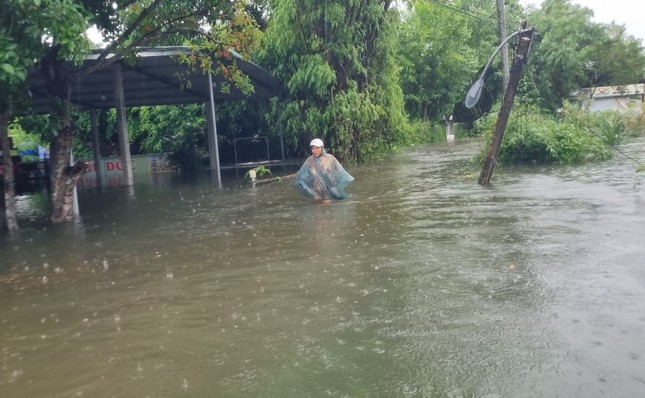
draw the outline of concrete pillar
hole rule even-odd
[[[89,113],[91,124],[91,132],[92,140],[93,154],[95,165],[96,178],[97,186],[102,187],[107,182],[105,176],[105,171],[102,164],[102,159],[100,153],[100,142],[98,128],[97,112],[96,109],[90,109]]]
[[[123,181],[125,185],[130,186],[134,185],[132,165],[130,152],[127,119],[125,109],[125,103],[121,65],[116,62],[114,69],[114,74],[115,106],[117,113],[117,122],[119,142],[121,161],[123,172]]]

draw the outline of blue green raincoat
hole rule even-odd
[[[322,154],[317,157],[312,155],[302,165],[296,176],[295,185],[305,196],[316,199],[345,199],[351,196],[344,190],[354,179],[343,167],[333,155],[327,153],[323,150]]]

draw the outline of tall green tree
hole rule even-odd
[[[569,0],[545,0],[538,9],[529,9],[529,21],[537,30],[527,70],[528,79],[522,89],[524,95],[536,102],[543,108],[554,110],[560,107],[571,91],[580,88],[601,85],[613,85],[637,82],[643,78],[643,66],[645,62],[645,56],[638,40],[625,35],[624,29],[615,25],[598,24],[592,21],[593,11],[573,3]]]
[[[274,125],[281,126],[288,145],[304,153],[311,138],[321,136],[339,158],[351,162],[368,159],[409,138],[405,127],[407,123],[399,82],[398,67],[395,56],[394,26],[400,20],[391,0],[358,0],[354,1],[330,0],[321,2],[310,0],[272,0],[271,5],[271,17],[265,37],[265,43],[261,56],[262,64],[283,81],[285,89],[280,100],[276,101],[269,117]]]
[[[589,47],[590,58],[586,70],[589,86],[621,85],[637,83],[645,78],[645,54],[642,41],[627,34],[624,26],[612,23],[610,24],[600,24],[595,27],[599,30],[597,40],[592,42]]]
[[[427,121],[428,119],[437,120],[443,115],[451,115],[455,104],[463,99],[465,91],[480,67],[483,58],[469,43],[472,33],[471,17],[464,12],[459,1],[452,2],[450,7],[425,0],[414,1],[401,27],[399,51],[402,69],[401,78],[408,113],[413,117]],[[488,37],[493,40],[494,25],[490,25]],[[490,48],[494,42],[485,47]]]

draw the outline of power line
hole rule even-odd
[[[462,8],[444,1],[436,0],[428,0],[428,1],[446,9],[453,11],[468,17],[492,24],[497,25],[497,18],[493,16],[489,15],[473,10]]]
[[[499,23],[499,19],[495,16],[488,15],[484,13],[479,12],[475,10],[471,10],[459,7],[440,0],[427,0],[431,3],[462,15],[468,17],[493,25],[497,27]],[[506,26],[506,20],[502,23]]]

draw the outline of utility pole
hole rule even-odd
[[[507,36],[506,24],[505,11],[505,4],[504,0],[496,0],[497,9],[498,17],[498,27],[500,44],[506,40]],[[510,75],[509,68],[509,62],[508,45],[503,43],[501,50],[501,56],[503,76],[503,91],[505,92],[506,88],[508,85]]]
[[[529,29],[524,29],[520,32],[515,56],[510,71],[509,82],[504,93],[503,102],[497,120],[493,137],[479,177],[479,185],[488,185],[491,177],[496,159],[505,130],[512,107],[514,99],[521,76],[521,72],[527,61],[529,51],[534,32],[533,28]],[[523,28],[526,26],[524,22]]]

